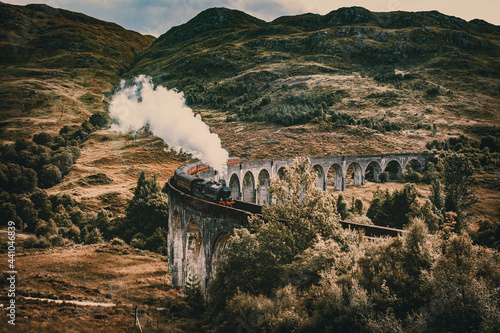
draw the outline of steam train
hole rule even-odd
[[[198,164],[194,166],[187,165],[179,168],[175,171],[172,181],[173,185],[184,192],[201,199],[224,205],[231,205],[234,203],[231,198],[231,190],[224,184],[218,182],[205,180],[194,175],[198,172],[208,169],[208,166],[202,164]]]

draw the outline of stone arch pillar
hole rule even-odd
[[[231,196],[233,199],[240,200],[241,198],[241,196],[240,181],[238,176],[235,172],[231,177],[229,183],[229,188],[231,191]]]
[[[270,203],[269,198],[269,193],[268,188],[270,184],[270,177],[269,172],[265,169],[264,169],[260,171],[258,178],[258,188],[257,203],[261,205],[265,203],[269,204]]]
[[[170,214],[169,233],[168,232],[169,243],[169,261],[171,269],[171,278],[173,286],[181,286],[183,281],[182,280],[183,259],[184,257],[183,253],[182,230],[182,226],[179,212],[176,208],[173,213],[174,214]]]
[[[369,172],[373,172],[373,181],[376,182],[380,182],[380,178],[379,177],[382,172],[382,169],[380,165],[377,161],[371,161],[371,162],[367,164],[363,172],[364,175],[366,180],[366,174]]]
[[[405,170],[409,167],[410,167],[415,171],[421,171],[425,168],[424,167],[421,161],[420,161],[416,158],[409,158],[402,166],[403,173],[407,171]]]
[[[400,162],[396,160],[389,160],[384,169],[384,172],[388,172],[389,174],[389,178],[392,180],[398,180],[402,179],[403,173],[403,171],[402,166]]]
[[[329,167],[328,172],[328,178],[330,178],[331,173],[334,173],[333,182],[333,186],[335,190],[345,191],[345,185],[346,187],[345,180],[345,173],[341,166],[337,163],[334,163]]]
[[[245,175],[243,179],[243,201],[254,203],[256,202],[256,198],[255,181],[253,174],[249,170]]]
[[[211,277],[214,278],[216,273],[217,265],[217,261],[221,256],[224,251],[227,247],[231,236],[229,232],[225,232],[218,235],[214,244],[214,246],[212,250],[211,261]]]
[[[285,176],[285,169],[286,169],[285,167],[281,167],[281,169],[280,167],[277,173],[278,179],[283,180],[284,180]]]
[[[199,280],[202,290],[205,290],[206,272],[206,260],[204,250],[203,238],[198,224],[195,220],[191,220],[188,225],[185,236],[184,259],[183,275],[184,279],[183,287],[189,281],[195,277]]]
[[[325,173],[322,166],[318,164],[317,164],[312,167],[312,170],[316,172],[317,174],[317,182],[316,187],[324,191],[325,191],[327,186],[326,184],[326,180]]]
[[[347,166],[346,170],[346,174],[347,172],[352,165],[353,169],[353,175],[354,185],[358,186],[360,185],[364,185],[364,174],[362,169],[358,162],[352,162]]]

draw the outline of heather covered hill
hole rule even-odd
[[[2,128],[0,139],[11,140],[21,137],[30,137],[33,131],[38,131],[44,128],[51,128],[55,130],[68,122],[80,122],[95,112],[104,110],[103,93],[108,92],[118,83],[120,75],[129,69],[134,63],[136,52],[153,42],[154,37],[127,30],[113,23],[101,21],[85,15],[43,5],[16,6],[0,3],[0,101]]]
[[[378,66],[385,65],[415,73],[428,68],[436,78],[447,74],[469,72],[475,80],[498,78],[500,65],[498,57],[500,28],[483,21],[475,20],[469,22],[433,11],[413,13],[405,12],[374,13],[359,7],[337,9],[324,16],[315,14],[281,17],[268,23],[238,11],[221,8],[208,9],[183,25],[173,28],[160,37],[142,53],[132,73],[144,72],[157,76],[160,82],[181,84],[182,88],[190,85],[182,80],[196,81],[228,78],[274,65],[277,73],[282,78],[301,74],[307,74],[369,71]]]
[[[228,136],[225,141],[235,155],[252,156],[248,149],[239,149],[228,139],[234,135],[218,120],[230,122],[256,122],[288,127],[292,126],[318,124],[305,132],[330,136],[340,132],[349,143],[329,149],[337,137],[323,140],[324,152],[316,151],[313,144],[305,146],[315,154],[332,153],[374,153],[400,150],[424,150],[426,141],[438,132],[446,136],[466,133],[480,140],[478,134],[495,132],[490,125],[499,121],[500,47],[500,28],[481,20],[466,21],[436,12],[399,12],[377,13],[358,7],[336,9],[326,15],[309,14],[281,17],[271,22],[265,22],[239,11],[222,8],[208,9],[186,23],[171,29],[141,51],[137,62],[126,77],[144,74],[152,76],[156,83],[183,91],[189,106],[207,112],[207,119],[216,132]],[[385,140],[373,135],[393,132],[398,134]],[[352,133],[351,125],[364,128],[360,133]],[[244,138],[247,131],[243,130],[237,134]],[[267,155],[260,149],[259,157]],[[353,141],[359,143],[347,149]],[[275,141],[290,143],[280,138]],[[279,152],[287,147],[278,147]]]

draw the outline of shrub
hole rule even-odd
[[[126,245],[125,241],[120,238],[116,237],[114,238],[110,241],[111,246],[112,245],[118,246],[122,246]]]
[[[384,172],[379,174],[379,181],[383,183],[388,182],[390,177],[389,173],[388,172]]]
[[[75,225],[73,225],[65,231],[65,237],[75,242],[79,242],[80,240],[80,235],[81,233],[80,228],[79,228]]]
[[[431,88],[427,89],[425,95],[427,97],[436,97],[440,95],[440,91],[439,88],[435,87]]]
[[[33,138],[33,142],[38,143],[36,144],[43,145],[49,147],[53,144],[53,138],[51,134],[44,132],[42,132],[38,134],[35,134]]]
[[[85,236],[84,243],[87,244],[96,244],[103,243],[103,241],[101,233],[98,228],[94,228]]]
[[[31,236],[25,240],[22,244],[23,244],[23,248],[27,249],[34,248],[44,249],[45,248],[50,248],[52,245],[50,241],[46,238],[42,237]]]
[[[64,238],[60,235],[53,235],[48,238],[48,240],[51,244],[51,245],[55,247],[59,247],[65,245],[66,242]]]
[[[108,123],[108,117],[106,114],[99,112],[101,113],[96,113],[94,114],[90,117],[88,122],[93,126],[99,128],[101,128],[105,127]]]
[[[422,178],[420,174],[419,173],[412,170],[409,171],[409,172],[404,175],[404,179],[406,182],[413,183],[417,183],[421,182]]]
[[[140,233],[139,233],[135,235],[134,236],[130,242],[130,245],[135,248],[140,249],[146,249],[146,243],[144,234]]]
[[[24,241],[22,244],[23,248],[27,249],[36,248],[37,248],[38,240],[39,239],[35,236],[31,236],[24,240]]]

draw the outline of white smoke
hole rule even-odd
[[[111,116],[116,122],[110,129],[119,132],[137,131],[148,123],[153,134],[163,139],[165,143],[175,150],[189,153],[203,162],[208,164],[224,175],[227,167],[228,152],[222,148],[220,139],[217,134],[210,132],[209,126],[204,123],[199,115],[195,116],[192,109],[186,106],[183,93],[160,86],[155,87],[150,77],[143,75],[136,77],[133,85],[125,87],[125,82],[121,81],[121,89],[113,95],[109,110]]]

